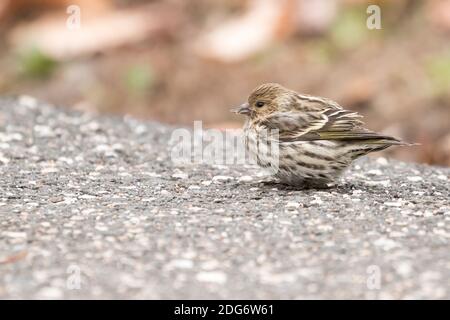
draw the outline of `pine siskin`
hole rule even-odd
[[[244,127],[244,136],[246,149],[256,160],[258,165],[269,170],[282,184],[322,187],[334,182],[351,163],[355,159],[374,151],[382,150],[393,145],[410,145],[395,138],[373,132],[363,127],[362,116],[352,111],[345,110],[335,102],[328,99],[301,94],[274,83],[268,83],[258,87],[249,95],[248,102],[230,111],[248,116]],[[267,152],[269,143],[276,143],[277,150],[276,154]]]

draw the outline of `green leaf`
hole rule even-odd
[[[136,65],[129,67],[125,74],[125,84],[130,92],[140,94],[144,93],[151,88],[154,83],[155,78],[153,73],[151,69],[148,65]]]
[[[450,51],[438,54],[429,58],[425,65],[427,73],[433,87],[433,91],[438,95],[450,93]]]
[[[26,51],[19,55],[19,65],[21,70],[26,76],[36,78],[42,78],[50,76],[57,66],[57,62],[37,49],[33,48]]]

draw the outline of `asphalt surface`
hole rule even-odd
[[[353,165],[336,188],[324,190],[298,190],[262,181],[259,170],[251,166],[193,165],[178,166],[171,162],[169,140],[173,128],[156,123],[139,121],[129,118],[109,117],[66,111],[40,103],[30,97],[0,98],[0,298],[65,299],[150,298],[185,299],[197,298],[260,299],[346,298],[359,299],[450,299],[450,169],[405,163],[381,158],[362,159]]]

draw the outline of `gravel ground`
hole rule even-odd
[[[251,166],[194,165],[178,167],[170,161],[168,142],[172,129],[164,125],[127,118],[107,117],[61,110],[39,103],[30,97],[0,98],[0,298],[64,299],[85,298],[159,298],[298,299],[309,298],[450,299],[450,183],[450,169],[398,162],[381,158],[363,159],[353,165],[337,188],[325,190],[299,190],[263,182],[258,170]]]

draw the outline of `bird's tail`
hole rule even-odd
[[[406,142],[396,138],[388,136],[380,136],[379,138],[369,139],[364,141],[365,144],[374,145],[401,146],[417,146],[421,144],[417,143],[412,143]]]

